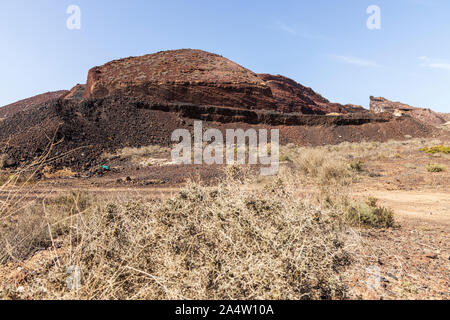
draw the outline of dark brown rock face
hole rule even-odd
[[[222,107],[179,104],[147,104],[129,97],[116,96],[107,98],[89,99],[81,101],[62,99],[45,103],[35,108],[16,113],[0,122],[0,144],[1,148],[0,167],[22,166],[45,154],[49,149],[51,143],[55,143],[49,156],[52,160],[50,165],[59,168],[68,167],[81,171],[104,164],[101,155],[105,152],[111,152],[126,147],[138,147],[151,145],[170,146],[174,143],[170,138],[174,130],[181,129],[193,130],[195,119],[204,120],[204,128],[217,128],[225,134],[225,129],[280,129],[280,142],[307,145],[335,144],[345,141],[351,141],[401,139],[406,135],[417,137],[431,137],[438,129],[418,121],[410,117],[396,117],[387,113],[376,115],[372,113],[321,116],[315,115],[292,114]]]
[[[171,103],[183,103],[255,110],[267,110],[285,112],[296,112],[306,114],[317,114],[362,112],[364,108],[355,106],[345,106],[331,103],[311,89],[303,86],[288,78],[281,76],[274,76],[263,74],[259,75],[221,56],[199,50],[182,49],[182,50],[166,51],[140,57],[129,58],[113,61],[102,66],[93,68],[89,72],[84,98],[102,98],[115,95],[134,97],[149,102],[164,104]]]
[[[307,114],[351,113],[366,112],[368,111],[360,106],[348,105],[343,105],[331,102],[309,88],[302,85],[289,78],[279,75],[259,74],[259,77],[271,88],[273,96],[277,103],[278,110],[284,112],[297,112]]]
[[[389,112],[397,116],[408,115],[421,121],[428,124],[435,126],[439,126],[447,122],[446,118],[444,114],[440,114],[429,109],[413,107],[403,103],[399,102],[393,102],[384,98],[380,97],[370,97],[370,109],[375,113]]]

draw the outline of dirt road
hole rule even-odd
[[[401,221],[409,221],[411,222],[415,220],[438,224],[441,226],[445,226],[450,228],[450,192],[422,191],[403,191],[399,190],[395,191],[375,190],[372,190],[359,194],[365,197],[372,196],[378,199],[381,204],[394,210],[397,218]]]

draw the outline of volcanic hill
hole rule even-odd
[[[306,114],[344,113],[365,110],[361,107],[347,108],[338,104],[333,104],[309,88],[303,86],[288,78],[281,76],[274,76],[263,74],[259,75],[221,56],[199,50],[182,49],[178,50],[160,52],[140,57],[135,57],[112,61],[102,66],[93,68],[89,72],[84,98],[101,98],[114,95],[127,96],[143,99],[151,103],[186,103],[246,109],[260,109],[284,112],[296,112]]]
[[[407,116],[397,117],[388,112],[376,114],[357,106],[332,103],[312,90],[288,78],[279,75],[257,74],[221,56],[198,50],[183,49],[112,61],[89,71],[86,85],[77,85],[72,90],[50,93],[17,103],[0,109],[0,114],[4,118],[0,123],[0,139],[3,157],[11,165],[20,166],[29,163],[48,152],[48,163],[55,167],[70,167],[76,170],[89,170],[102,164],[101,154],[126,147],[138,147],[150,145],[171,146],[171,133],[178,128],[193,129],[193,122],[198,119],[206,122],[203,126],[223,130],[230,128],[279,128],[281,143],[293,143],[307,145],[333,144],[348,141],[402,139],[407,135],[415,137],[424,137],[436,135],[438,129]]]

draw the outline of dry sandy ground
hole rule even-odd
[[[380,201],[384,206],[392,208],[394,210],[399,221],[413,223],[424,223],[435,224],[444,227],[450,228],[450,194],[445,192],[429,191],[421,191],[417,192],[411,191],[392,191],[375,190],[368,192],[365,195],[369,194],[380,200]]]
[[[429,162],[445,164],[450,170],[450,155],[434,156],[419,152],[417,146],[395,144],[387,155],[376,152],[362,152],[359,158],[364,160],[364,168],[360,175],[359,180],[352,188],[352,195],[357,198],[376,197],[381,205],[394,209],[397,224],[396,228],[377,230],[358,230],[360,240],[356,250],[360,251],[362,259],[354,262],[345,277],[351,287],[349,299],[450,299],[450,172],[431,173],[424,169]],[[66,193],[73,189],[88,190],[101,198],[141,198],[146,199],[168,197],[177,192],[182,185],[178,179],[187,168],[162,167],[138,169],[132,167],[87,179],[61,178],[46,180],[27,193],[21,193],[26,198],[46,198]],[[191,177],[200,177],[210,180],[220,175],[221,167],[195,168]],[[0,190],[0,197],[5,198],[10,191]],[[169,181],[174,177],[174,182]]]
[[[376,196],[380,203],[393,209],[396,215],[397,228],[385,230],[367,230],[361,232],[362,240],[361,246],[364,258],[349,271],[352,290],[352,298],[361,299],[450,299],[450,193],[398,191],[378,191],[374,190],[364,195]]]
[[[380,173],[380,177],[373,178],[365,177],[354,187],[354,194],[359,197],[376,197],[382,205],[393,209],[398,227],[386,230],[367,230],[361,232],[363,259],[349,270],[352,290],[352,298],[375,299],[450,299],[450,172],[430,173],[425,170],[426,163],[440,163],[450,168],[450,157],[446,155],[435,156],[399,148],[394,156],[375,160],[367,157],[365,166],[368,171]]]

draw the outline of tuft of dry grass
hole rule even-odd
[[[348,165],[350,169],[356,172],[360,172],[364,170],[363,169],[364,162],[360,160],[357,160],[350,162],[349,165]]]
[[[106,153],[102,155],[102,159],[109,160],[115,157],[118,157],[126,159],[135,159],[148,157],[156,155],[165,154],[171,151],[169,148],[163,147],[156,145],[152,145],[148,146],[138,148],[128,147],[119,150],[114,153]]]
[[[53,169],[48,166],[45,166],[42,171],[43,174],[45,178],[50,179],[57,178],[61,178],[72,177],[76,175],[76,173],[69,168],[64,168],[59,170],[53,171],[51,170]]]
[[[42,202],[32,201],[25,205],[15,214],[8,217],[8,219],[0,219],[0,263],[5,263],[11,261],[21,261],[26,259],[38,251],[51,247],[53,239],[63,235],[69,230],[69,223],[67,220],[73,215],[87,210],[95,201],[93,197],[86,192],[80,191],[74,191],[70,194],[58,197],[52,200],[43,200]]]
[[[20,214],[7,221],[0,224],[0,263],[3,264],[10,261],[22,261],[28,258],[38,251],[43,250],[51,246],[53,240],[64,233],[65,228],[57,223],[64,215],[57,211],[53,211],[47,216],[48,213],[42,204],[38,204],[25,207]]]
[[[445,165],[439,164],[429,163],[431,164],[426,165],[426,169],[428,172],[435,173],[444,172],[448,169],[447,168]]]
[[[345,161],[333,157],[328,153],[320,149],[301,149],[298,155],[295,159],[294,163],[299,169],[301,173],[309,177],[317,180],[319,184],[325,185],[334,184],[347,184],[352,178],[351,172],[349,171]]]
[[[132,162],[142,167],[166,165],[172,163],[167,159],[170,155],[170,148],[156,145],[148,146],[137,148],[128,147],[118,150],[114,153],[104,153],[101,158],[106,161],[110,161],[119,158],[127,160]]]

